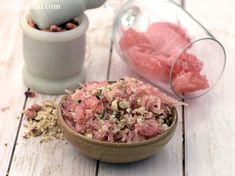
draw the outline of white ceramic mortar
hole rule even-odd
[[[23,78],[26,85],[30,88],[40,93],[48,94],[52,95],[59,94],[63,94],[65,89],[75,89],[78,83],[84,81],[85,77],[83,67],[83,62],[85,57],[86,45],[86,33],[89,23],[87,16],[84,14],[77,19],[80,25],[76,28],[72,30],[64,32],[46,32],[35,29],[28,25],[27,21],[28,21],[29,16],[27,12],[22,18],[21,22],[21,26],[23,31],[23,53],[25,64],[23,70]]]

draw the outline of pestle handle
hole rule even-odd
[[[85,0],[86,4],[86,8],[89,9],[97,8],[98,7],[102,5],[107,1],[105,0]]]
[[[100,6],[105,3],[106,0],[33,0],[30,11],[30,16],[40,29],[44,29],[48,28],[52,25],[54,24],[58,25],[62,24],[83,14],[85,10],[90,9],[96,8]],[[50,7],[54,7],[54,9],[52,8],[47,8]]]

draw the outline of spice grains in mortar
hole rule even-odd
[[[59,25],[51,25],[50,28],[46,29],[39,29],[36,23],[31,19],[29,19],[28,22],[29,26],[33,27],[32,28],[46,32],[63,32],[71,30],[77,28],[79,26],[79,22],[78,21],[74,19],[67,22],[63,24]]]

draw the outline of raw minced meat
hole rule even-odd
[[[163,132],[167,130],[172,123],[173,118],[172,109],[175,105],[181,105],[182,103],[174,99],[169,97],[161,92],[156,88],[133,78],[126,77],[115,82],[101,81],[103,82],[93,82],[85,84],[74,92],[69,93],[62,103],[62,111],[64,119],[71,128],[77,132],[87,137],[98,140],[109,142],[114,142],[127,143],[138,142],[149,139],[163,133]]]

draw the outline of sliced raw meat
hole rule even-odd
[[[125,30],[125,35],[120,39],[119,43],[121,48],[124,49],[122,48],[129,49],[130,47],[137,46],[141,46],[145,51],[148,48],[152,49],[151,45],[147,39],[144,35],[144,33],[138,32],[137,33],[134,29],[130,28],[126,31]]]
[[[175,24],[171,23],[161,22],[157,22],[159,23],[155,23],[151,24],[145,34],[146,38],[148,39],[151,44],[153,48],[157,53],[158,54],[166,55],[166,56],[170,54],[171,50],[173,50],[176,48],[182,49],[191,43],[191,39],[187,36],[184,30],[179,26]]]
[[[189,54],[185,52],[183,53],[182,53],[174,66],[173,71],[174,76],[177,76],[177,74],[183,71],[186,72],[196,72],[198,73],[202,70],[203,66],[203,62],[198,59],[195,55]]]
[[[158,22],[159,23],[154,23],[149,26],[146,32],[138,32],[131,28],[125,31],[119,42],[120,48],[131,67],[139,73],[145,77],[157,83],[158,81],[166,83],[170,83],[170,75],[171,69],[174,63],[175,63],[172,76],[174,84],[178,86],[174,89],[179,93],[195,91],[209,88],[208,82],[205,76],[201,76],[200,73],[203,67],[203,62],[194,55],[190,54],[185,51],[184,53],[180,54],[184,48],[189,46],[191,42],[190,38],[187,34],[184,29],[177,25],[172,23]],[[182,78],[187,78],[190,76],[195,80],[199,80],[194,82],[193,81],[185,82],[188,80]],[[176,82],[184,80],[184,86],[181,85],[182,82]],[[199,85],[197,87],[197,81]],[[178,59],[176,63],[177,57]]]
[[[181,93],[193,92],[193,91],[205,89],[209,88],[209,86],[208,81],[205,75],[201,75],[200,73],[186,72],[188,73],[181,73],[176,76],[176,77],[173,81],[173,86],[176,92]]]
[[[153,78],[151,79],[156,79],[156,78],[160,81],[165,82],[169,81],[170,71],[170,67],[166,62],[166,60],[164,56],[162,55],[158,55],[150,53],[146,53],[142,51],[141,51],[139,47],[133,47],[128,50],[127,49],[127,53],[129,60],[133,66],[143,74],[147,76]]]

